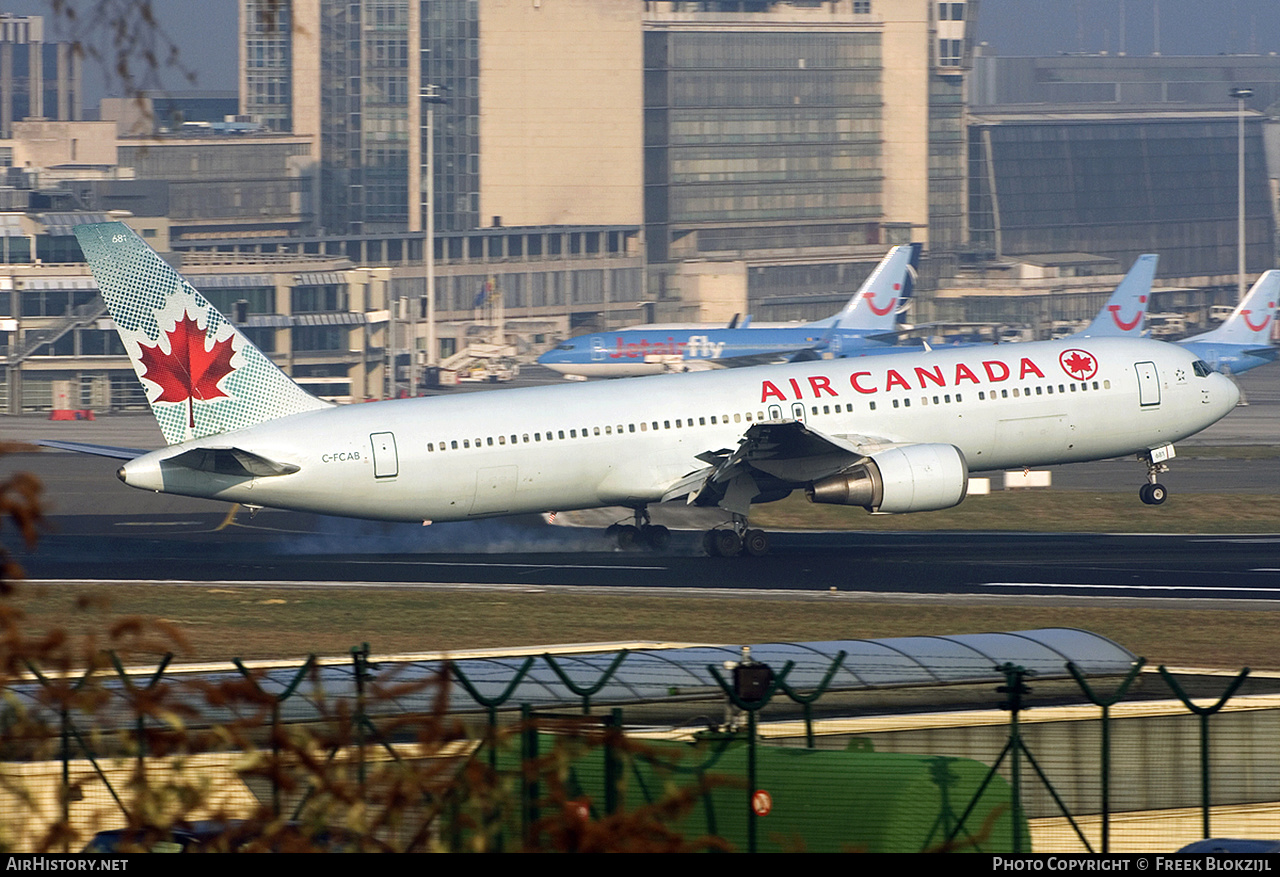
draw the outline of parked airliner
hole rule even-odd
[[[858,506],[881,514],[944,509],[964,500],[970,472],[1136,455],[1147,468],[1144,502],[1163,503],[1167,492],[1157,481],[1177,442],[1224,417],[1239,399],[1235,385],[1182,347],[1144,339],[1108,338],[1039,342],[658,376],[623,382],[595,382],[336,406],[307,395],[122,222],[78,226],[75,231],[169,446],[149,453],[55,442],[45,444],[125,458],[118,475],[129,486],[240,503],[384,520],[450,521],[517,513],[624,505],[635,513],[625,537],[661,546],[670,534],[649,522],[648,505],[677,499],[723,509],[732,524],[706,533],[703,544],[712,555],[764,554],[769,537],[747,525],[750,507],[803,489],[813,502]]]
[[[539,357],[538,363],[569,377],[627,377],[847,355],[853,351],[894,344],[898,312],[909,295],[920,250],[918,244],[893,247],[839,313],[819,321],[802,325],[715,327],[640,326],[579,336],[568,340]]]
[[[1260,277],[1227,319],[1216,329],[1176,342],[1223,373],[1238,374],[1275,360],[1280,351],[1270,343],[1272,324],[1280,296],[1280,270],[1269,270]]]

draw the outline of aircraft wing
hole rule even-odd
[[[788,492],[802,485],[843,471],[864,459],[869,452],[895,446],[886,440],[864,436],[830,436],[797,421],[780,421],[754,424],[744,434],[736,450],[709,451],[698,456],[708,467],[690,473],[670,487],[664,496],[664,500],[687,495],[689,504],[722,506],[732,512],[746,515],[752,501],[763,495]]]
[[[45,447],[119,459],[131,460],[151,452],[145,449],[124,448],[83,443],[54,440],[37,440],[34,444]]]

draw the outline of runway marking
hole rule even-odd
[[[980,587],[1001,588],[1024,588],[1028,587],[1054,589],[1101,590],[1174,591],[1194,591],[1199,592],[1210,591],[1217,593],[1232,591],[1244,593],[1280,593],[1280,587],[1264,587],[1260,588],[1244,587],[1224,587],[1209,585],[1189,586],[1115,584],[1052,583],[1011,582],[981,583]]]
[[[1271,544],[1280,543],[1280,537],[1273,536],[1271,537],[1231,537],[1211,538],[1188,540],[1192,542],[1224,543],[1239,544]]]
[[[201,525],[205,523],[204,521],[189,520],[191,521],[144,521],[122,522],[114,522],[112,526],[125,527],[147,527],[180,526]]]
[[[355,565],[404,566],[487,567],[529,569],[598,569],[621,570],[665,570],[669,567],[652,565],[627,565],[549,564],[489,562],[455,562],[422,560],[398,561],[353,560],[345,562]]]

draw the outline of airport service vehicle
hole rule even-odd
[[[624,377],[742,366],[850,355],[868,348],[886,348],[896,341],[895,327],[899,308],[909,295],[919,250],[918,244],[893,247],[839,313],[816,322],[789,326],[643,326],[573,337],[539,357],[538,363],[569,377]]]
[[[118,477],[137,488],[247,504],[383,520],[439,522],[521,513],[622,506],[635,512],[626,539],[664,545],[670,533],[649,523],[648,505],[673,500],[723,509],[731,524],[706,532],[703,544],[712,555],[765,554],[769,536],[748,526],[750,507],[803,489],[811,500],[891,513],[946,509],[964,500],[970,472],[1074,462],[1134,454],[1148,467],[1142,501],[1157,505],[1168,493],[1157,481],[1178,442],[1224,417],[1238,401],[1237,387],[1180,346],[1145,339],[1097,338],[941,350],[650,377],[621,382],[592,382],[336,406],[306,394],[123,223],[81,225],[75,230],[169,446],[149,453],[57,442],[44,444],[125,458]]]
[[[1280,270],[1270,270],[1263,274],[1222,324],[1214,330],[1175,342],[1223,373],[1238,374],[1275,360],[1280,351],[1270,343],[1272,323],[1280,296]]]

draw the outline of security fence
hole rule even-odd
[[[127,668],[112,654],[89,670],[51,672],[32,662],[7,686],[0,716],[0,844],[12,851],[77,851],[96,831],[129,827],[138,846],[175,842],[174,826],[212,819],[247,849],[332,848],[405,851],[538,849],[904,851],[1172,851],[1203,836],[1280,837],[1279,698],[1270,680],[1239,674],[1199,677],[1145,669],[1140,658],[1098,674],[1064,661],[1059,674],[1008,661],[951,685],[840,687],[857,642],[810,661],[760,662],[768,648],[539,655],[496,661],[379,662],[365,644],[340,662],[308,660],[292,667],[174,668],[167,658],[151,669]],[[686,651],[706,685],[675,685],[652,668]],[[645,678],[667,688],[661,696],[620,693]]]

